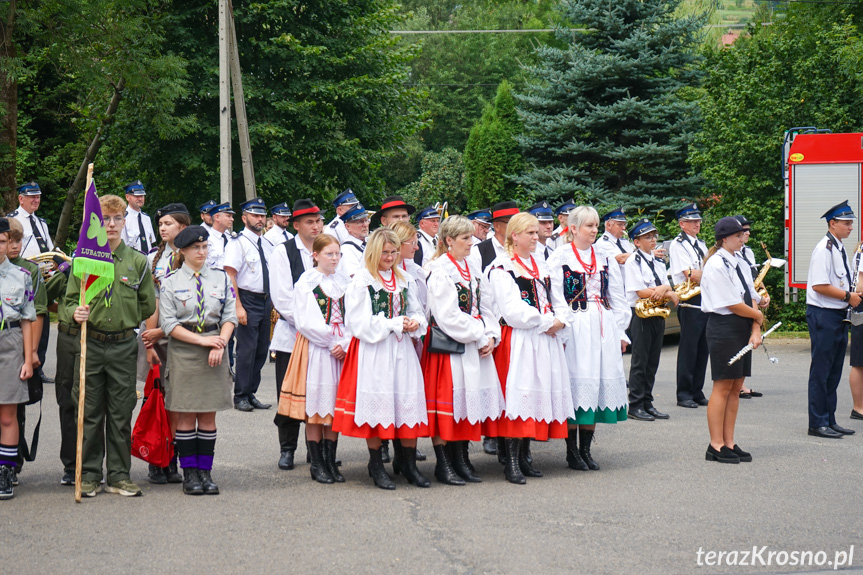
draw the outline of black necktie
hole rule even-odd
[[[262,240],[259,236],[257,243],[258,250],[260,255],[262,265],[263,283],[263,289],[265,294],[269,294],[270,290],[269,283],[268,271],[268,267],[262,244]]]
[[[39,247],[41,253],[47,252],[48,250],[47,244],[43,236],[42,236],[40,228],[37,224],[34,216],[30,214],[29,219],[33,233]]]
[[[222,234],[223,240],[223,249],[226,248],[228,242],[228,238],[227,234],[223,232]]]
[[[147,254],[149,251],[149,247],[142,219],[142,215],[139,211],[138,215],[139,235],[140,245],[142,253]]]
[[[741,271],[739,266],[735,264],[734,266],[738,277],[744,290],[743,296],[744,302],[747,306],[752,306],[752,298],[746,281]]]
[[[697,254],[698,255],[699,263],[703,260],[704,255],[703,251],[699,247],[697,238],[693,241],[692,246]]]
[[[643,258],[646,262],[649,268],[653,274],[656,286],[662,285],[662,282],[659,277],[655,270],[654,261],[650,259]]]
[[[433,246],[436,247],[437,247],[437,239],[438,238],[434,237],[432,239]]]
[[[289,241],[290,239],[286,230],[283,230],[283,235],[285,239],[285,241]]]
[[[616,243],[622,254],[623,253],[627,253],[625,249],[623,247],[620,238],[617,238]]]

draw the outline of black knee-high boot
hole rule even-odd
[[[522,438],[519,453],[519,467],[523,475],[530,477],[542,477],[543,474],[532,466],[532,461],[528,458],[529,452],[529,448],[530,438]]]
[[[386,471],[384,467],[380,448],[376,449],[368,448],[370,458],[368,466],[369,475],[373,479],[376,486],[382,489],[389,490],[394,490],[396,486]]]
[[[594,436],[594,430],[590,430],[582,428],[579,428],[579,442],[580,444],[579,451],[582,458],[590,470],[599,470],[600,468],[598,464],[592,458],[590,450],[591,443]]]
[[[335,482],[344,482],[345,480],[342,474],[340,473],[336,464],[336,453],[337,445],[336,441],[324,439],[322,443],[322,448],[325,467]]]
[[[525,484],[526,480],[519,467],[519,457],[521,438],[505,438],[506,456],[506,463],[504,469],[506,478],[510,483],[517,484]]]
[[[449,456],[449,452],[448,445],[433,445],[437,461],[434,474],[437,480],[441,483],[449,485],[465,485],[465,483],[456,473],[452,466]]]
[[[477,483],[483,481],[474,472],[471,468],[467,453],[468,445],[468,441],[457,441],[446,444],[451,450],[453,468],[458,475],[467,482]]]
[[[416,447],[411,447],[401,446],[400,449],[403,459],[401,469],[409,483],[414,484],[418,487],[427,488],[431,485],[429,480],[420,472],[416,466]]]
[[[496,453],[498,461],[501,465],[506,465],[506,443],[504,437],[496,437]]]
[[[585,471],[589,470],[589,468],[582,458],[578,448],[578,443],[577,439],[578,435],[578,428],[568,430],[568,436],[565,441],[566,443],[566,460],[569,468],[576,470]]]

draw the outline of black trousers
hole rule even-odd
[[[272,305],[267,294],[258,294],[240,289],[239,294],[243,306],[247,313],[247,325],[237,325],[236,334],[236,346],[234,400],[235,404],[244,399],[249,401],[258,390],[261,379],[261,371],[267,359],[269,344],[270,317]]]
[[[72,397],[72,390],[74,379],[75,356],[80,353],[80,337],[58,331],[56,350],[56,372],[55,391],[59,412],[60,430],[61,434],[60,457],[65,471],[74,471],[76,458],[77,418],[76,402]]]
[[[677,359],[677,401],[706,399],[703,390],[709,355],[706,337],[707,314],[703,313],[700,309],[688,308],[678,308],[678,317],[680,324],[680,341]],[[693,305],[701,305],[701,297],[697,296],[688,301]]]
[[[848,324],[843,321],[846,316],[846,310],[830,309],[807,305],[806,317],[811,341],[811,361],[808,382],[809,426],[815,428],[836,424],[835,413],[837,405],[837,389],[841,379],[848,338]]]
[[[630,328],[632,345],[631,347],[632,355],[629,379],[629,398],[630,410],[651,407],[654,399],[652,393],[655,382],[655,378],[659,365],[662,348],[665,325],[665,319],[660,317],[644,318],[637,316],[633,307]]]
[[[274,422],[278,429],[280,447],[280,451],[296,451],[298,445],[298,441],[301,421],[287,416],[276,413],[274,418]],[[292,353],[276,351],[275,365],[276,387],[277,392],[276,397],[277,405],[280,395],[281,387]]]

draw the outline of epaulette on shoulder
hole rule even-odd
[[[15,217],[18,215],[18,211],[17,209],[13,211],[9,213],[8,213],[6,217]]]
[[[339,220],[338,219],[334,219],[329,225],[330,228],[334,229],[338,227]]]
[[[611,241],[609,236],[608,235],[604,235],[603,234],[602,239],[609,242]]]
[[[683,233],[680,233],[674,240],[680,243],[683,243],[684,239],[683,238]]]
[[[236,232],[232,230],[230,233],[230,237],[233,239],[235,239],[239,237],[237,233]]]
[[[554,232],[550,237],[551,240],[556,241],[560,236],[561,235],[560,232]]]

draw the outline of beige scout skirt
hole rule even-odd
[[[29,400],[28,383],[19,378],[24,361],[24,353],[22,329],[18,327],[0,331],[0,405],[7,405],[24,403]]]
[[[165,385],[165,393],[166,409],[170,411],[192,413],[210,412],[226,410],[233,408],[233,385],[229,370],[229,363],[227,355],[227,347],[223,349],[222,363],[216,367],[210,367],[208,363],[210,348],[186,343],[170,337],[167,350],[167,366],[168,370]]]

